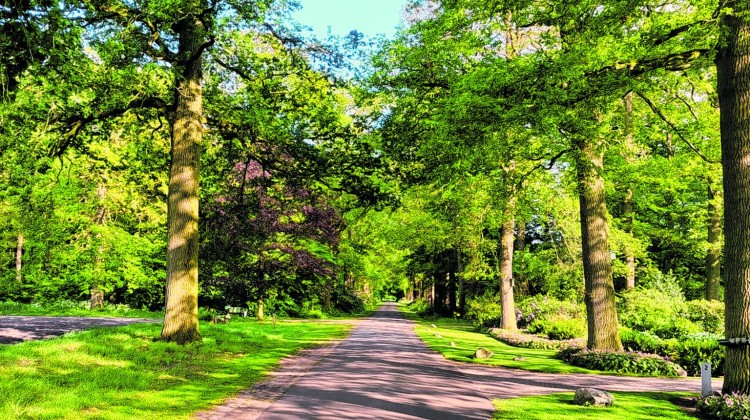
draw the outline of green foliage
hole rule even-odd
[[[538,349],[556,350],[560,350],[571,347],[582,348],[585,346],[585,341],[581,339],[558,340],[554,340],[530,334],[526,334],[519,331],[513,331],[498,329],[491,329],[489,333],[491,336],[502,342],[515,347]]]
[[[665,376],[674,377],[678,376],[679,366],[659,356],[641,353],[623,352],[589,351],[589,350],[574,348],[560,350],[555,356],[573,365],[595,370],[603,370],[625,374],[645,376]]]
[[[545,327],[545,332],[551,340],[566,340],[583,337],[586,335],[585,324],[579,319],[568,319],[566,320],[558,320],[552,321]]]
[[[49,302],[43,304],[35,303],[21,303],[9,301],[4,302],[0,302],[0,315],[39,316],[65,316],[88,317],[116,317],[139,318],[158,318],[163,317],[163,313],[131,308],[127,305],[123,304],[115,304],[105,303],[104,307],[89,310],[90,302],[86,301],[75,302],[62,300],[63,301]]]
[[[700,375],[700,363],[711,362],[713,376],[724,376],[725,348],[718,343],[720,336],[705,333],[688,336],[682,339],[662,339],[655,335],[626,328],[620,329],[620,335],[624,348],[641,352],[651,353],[666,357],[683,367],[689,375],[695,376]]]
[[[0,348],[0,390],[3,396],[0,405],[0,418],[48,418],[77,419],[83,417],[105,417],[111,419],[159,419],[166,418],[185,419],[193,417],[196,411],[208,408],[260,380],[285,356],[345,335],[351,327],[339,324],[308,322],[294,322],[260,323],[245,319],[233,318],[231,323],[220,325],[201,324],[202,342],[184,346],[153,340],[161,328],[160,324],[144,324],[113,328],[103,328],[68,334],[61,338],[24,343]],[[175,403],[175,395],[179,395],[179,403]]]
[[[699,398],[696,405],[699,412],[707,418],[714,419],[736,419],[738,420],[750,418],[750,396],[742,395],[723,395],[721,396],[711,396]]]
[[[724,330],[725,304],[720,301],[695,300],[686,302],[684,306],[680,308],[679,315],[692,322],[700,326],[703,331],[716,334],[723,334]]]
[[[502,321],[502,308],[499,302],[499,296],[492,294],[485,294],[481,296],[467,299],[464,319],[472,321],[476,328],[481,329],[498,327]]]
[[[519,327],[528,326],[531,332],[546,332],[545,322],[550,321],[577,320],[580,321],[585,319],[585,307],[581,304],[574,302],[557,299],[553,297],[541,295],[537,295],[526,299],[518,303],[516,308]],[[531,326],[537,321],[534,327]]]

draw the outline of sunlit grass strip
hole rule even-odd
[[[29,316],[65,316],[88,317],[119,317],[142,318],[161,318],[164,316],[163,312],[156,312],[129,308],[123,305],[109,305],[100,309],[90,310],[85,302],[67,302],[43,304],[33,304],[13,302],[0,302],[0,315]]]
[[[493,419],[514,420],[565,420],[596,419],[607,420],[616,419],[620,420],[635,419],[641,420],[658,419],[695,419],[696,417],[681,406],[694,406],[690,399],[696,395],[685,393],[664,393],[660,392],[646,393],[633,393],[613,392],[616,401],[612,407],[586,407],[573,404],[573,393],[558,393],[542,396],[526,397],[493,401],[496,409]]]
[[[486,334],[473,331],[473,327],[469,324],[460,320],[450,319],[423,320],[408,311],[404,305],[399,307],[408,318],[416,321],[415,333],[431,348],[439,352],[447,359],[462,362],[475,363],[549,373],[606,373],[600,371],[596,371],[570,365],[554,357],[555,350],[535,349],[514,347],[501,342]],[[489,359],[477,359],[473,357],[475,350],[481,346],[495,354]],[[435,324],[438,328],[432,328],[431,324]],[[452,341],[456,346],[451,346]]]
[[[216,403],[259,380],[285,356],[330,340],[345,337],[352,326],[334,323],[294,322],[261,323],[243,320],[224,325],[201,324],[203,343],[183,346],[154,340],[162,328],[157,324],[142,324],[72,333],[57,339],[0,346],[0,419],[26,418],[83,419],[89,418],[120,419],[173,419],[188,418],[193,413]]]

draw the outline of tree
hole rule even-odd
[[[739,0],[721,1],[724,12],[721,18],[722,35],[717,55],[718,93],[721,112],[720,126],[721,135],[725,213],[724,233],[725,237],[725,268],[726,304],[725,333],[727,338],[750,337],[750,166],[747,161],[750,154],[750,105],[747,100],[750,95],[750,3]],[[723,393],[733,393],[750,394],[750,346],[727,346]]]

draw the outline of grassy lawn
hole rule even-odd
[[[416,314],[409,312],[405,305],[399,305],[399,309],[404,313],[407,318],[414,320],[418,323],[415,329],[418,336],[431,348],[441,353],[449,360],[523,369],[533,371],[552,373],[612,373],[591,370],[570,365],[560,360],[554,358],[555,351],[551,350],[520,348],[505,344],[484,333],[475,332],[473,327],[469,324],[459,320],[444,318],[433,320],[426,320],[419,318]],[[489,359],[476,359],[472,357],[475,351],[479,346],[491,351],[495,354]],[[515,357],[523,357],[526,361],[515,361]],[[432,328],[430,324],[435,324],[438,328]],[[451,346],[451,342],[455,342],[455,347]]]
[[[613,392],[616,401],[612,407],[584,407],[573,404],[573,393],[559,393],[542,396],[526,397],[503,400],[494,400],[496,411],[492,419],[554,420],[600,419],[605,420],[616,419],[620,420],[633,419],[695,419],[696,416],[684,411],[678,404],[687,402],[687,398],[696,396],[688,393],[629,393]]]
[[[33,316],[65,316],[88,317],[118,317],[141,318],[163,318],[163,312],[155,312],[144,310],[132,309],[121,306],[107,306],[101,309],[89,310],[87,302],[67,302],[47,304],[43,305],[12,302],[0,302],[0,315]]]
[[[286,355],[337,338],[345,337],[352,326],[339,323],[277,321],[275,328],[270,322],[260,323],[248,320],[237,320],[225,325],[201,324],[202,343],[184,346],[156,341],[162,327],[158,324],[143,324],[111,328],[102,328],[74,333],[55,339],[0,346],[0,419],[26,418],[103,419],[173,419],[188,418],[193,413],[214,404],[259,380]]]

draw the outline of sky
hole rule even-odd
[[[395,28],[401,21],[401,10],[407,0],[299,0],[302,9],[294,13],[294,17],[306,26],[312,27],[314,34],[321,38],[325,38],[329,25],[333,34],[343,36],[356,29],[368,36],[373,36],[377,34],[384,34],[388,37],[392,37],[395,33]]]

